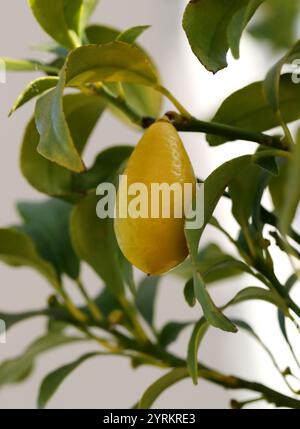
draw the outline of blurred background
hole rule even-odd
[[[160,70],[162,81],[193,114],[202,119],[210,119],[223,99],[232,92],[255,80],[261,80],[280,54],[297,36],[296,1],[270,1],[282,9],[282,13],[274,13],[272,8],[265,8],[252,26],[251,34],[245,34],[242,40],[240,61],[229,58],[229,67],[215,76],[207,72],[192,53],[181,25],[182,15],[188,0],[102,0],[91,21],[125,29],[137,25],[152,25],[139,41],[152,56]],[[127,408],[132,406],[151,383],[164,372],[158,369],[144,368],[133,371],[128,362],[118,358],[104,357],[88,361],[68,378],[51,401],[48,407],[59,408]],[[24,128],[33,111],[33,103],[29,103],[8,120],[7,114],[18,95],[35,74],[8,74],[6,84],[0,84],[0,134],[1,144],[0,167],[0,226],[6,226],[19,222],[14,206],[17,200],[39,200],[45,198],[28,185],[20,172],[18,164],[20,145]],[[234,335],[211,329],[204,342],[199,354],[200,361],[229,373],[260,381],[285,392],[285,387],[265,352],[244,333]],[[28,59],[36,54],[29,47],[48,40],[33,18],[25,0],[6,0],[1,2],[0,27],[0,55]],[[0,264],[0,310],[14,312],[43,307],[51,291],[44,280],[29,269],[12,269]],[[76,345],[58,349],[39,358],[33,376],[23,384],[6,388],[0,392],[0,408],[34,408],[40,382],[47,373],[80,355],[89,348]],[[251,393],[228,392],[201,380],[196,388],[190,380],[186,380],[165,392],[154,405],[159,408],[227,408],[230,399],[251,398]],[[255,150],[255,144],[239,142],[211,149],[201,134],[184,134],[183,138],[197,175],[203,178],[224,161]],[[252,323],[258,333],[273,350],[282,369],[291,364],[288,351],[277,326],[276,312],[264,303],[241,304],[232,314]],[[170,275],[164,278],[159,290],[156,319],[158,327],[168,320],[189,320],[199,318],[199,308],[191,310],[183,300],[183,282]],[[86,165],[90,165],[97,152],[116,143],[135,144],[140,135],[107,113],[96,127],[85,154]],[[0,360],[10,358],[21,353],[32,340],[43,332],[45,322],[42,318],[25,322],[9,331],[6,344],[0,344]],[[222,304],[243,287],[255,285],[252,279],[243,276],[235,280],[226,281],[212,286],[211,292],[217,304]],[[217,215],[233,234],[238,230],[230,214],[230,205],[224,201],[217,207]],[[280,252],[273,248],[278,276],[284,281],[289,275],[289,265]],[[92,271],[85,265],[83,269],[85,282],[91,294],[96,294],[102,286]],[[217,241],[229,252],[235,251],[209,228],[203,242]],[[186,330],[174,348],[177,353],[184,355],[190,330]],[[276,44],[267,42],[270,34]],[[78,303],[80,297],[70,291]],[[47,54],[42,54],[40,59],[48,59]],[[270,204],[266,197],[266,207]]]

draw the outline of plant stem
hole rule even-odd
[[[92,299],[90,297],[84,287],[80,279],[78,279],[77,278],[76,283],[79,289],[86,301],[86,303],[92,315],[95,319],[96,320],[100,320],[104,317],[103,316],[100,310],[96,305]]]

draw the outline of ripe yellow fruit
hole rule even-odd
[[[135,266],[147,274],[158,275],[166,272],[178,265],[187,257],[188,252],[184,229],[184,215],[180,218],[174,217],[176,203],[174,193],[170,194],[171,217],[167,218],[162,216],[162,197],[160,193],[160,209],[156,218],[151,217],[145,218],[140,217],[136,218],[129,217],[123,218],[118,215],[119,204],[118,202],[122,186],[121,180],[117,201],[117,215],[115,221],[115,232],[119,246],[126,258]],[[195,193],[196,181],[192,166],[179,135],[173,125],[167,122],[159,121],[152,125],[145,133],[137,145],[129,160],[122,180],[126,177],[128,189],[133,183],[142,183],[148,190],[148,207],[151,207],[151,187],[153,183],[160,184],[164,183],[170,185],[175,184],[192,184],[193,191],[190,195],[190,201]],[[129,207],[135,196],[128,196],[127,203]],[[183,197],[180,202],[182,206]]]

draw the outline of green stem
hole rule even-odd
[[[85,323],[87,319],[86,315],[78,308],[74,305],[67,293],[61,288],[60,287],[58,291],[63,299],[66,306],[70,313],[75,319],[77,321],[81,323]]]
[[[96,320],[100,320],[104,317],[103,316],[100,310],[96,305],[92,299],[90,297],[84,287],[84,286],[79,278],[78,280],[77,278],[76,283],[80,291],[85,299],[87,305],[92,315],[95,319]]]

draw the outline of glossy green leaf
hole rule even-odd
[[[119,253],[120,251],[118,247],[114,232],[112,219],[101,219],[97,217],[96,210],[97,204],[99,200],[96,196],[90,195],[80,201],[73,211],[71,221],[71,237],[74,248],[79,258],[85,260],[97,273],[115,296],[120,297],[124,296],[124,285],[122,277],[122,271],[120,265]]]
[[[155,300],[157,293],[160,277],[154,276],[149,276],[151,277],[146,277],[142,280],[138,286],[136,295],[135,299],[135,303],[139,311],[147,323],[151,326],[153,325],[154,318]]]
[[[45,32],[49,34],[52,38],[65,47],[72,49],[78,45],[84,27],[98,2],[97,0],[57,0],[54,2],[49,2],[46,0],[28,0],[29,6],[30,6],[35,17]]]
[[[238,11],[233,17],[229,25],[227,30],[228,42],[232,53],[235,58],[238,59],[240,55],[240,42],[242,34],[245,28],[259,7],[266,0],[249,0],[247,4]]]
[[[241,128],[260,132],[269,130],[280,125],[280,122],[267,101],[264,93],[263,82],[255,82],[230,95],[223,103],[214,117],[212,121]],[[280,109],[286,123],[292,122],[300,118],[300,107],[298,102],[300,95],[300,85],[293,84],[290,74],[281,75],[280,92]],[[230,140],[225,137],[207,135],[207,140],[211,146],[216,146],[222,144]]]
[[[198,383],[198,353],[200,345],[209,327],[209,325],[205,319],[206,318],[201,318],[195,325],[188,345],[187,366],[190,375],[195,385],[199,384]]]
[[[121,41],[128,43],[134,43],[139,37],[145,31],[151,26],[147,25],[144,25],[146,26],[138,26],[130,28],[124,31],[117,36],[116,40]]]
[[[164,326],[159,333],[158,339],[161,346],[166,348],[167,347],[174,342],[175,342],[184,329],[189,326],[193,322],[177,322],[173,321],[175,322],[169,322],[165,325]]]
[[[35,80],[30,83],[19,96],[15,102],[9,114],[9,116],[13,114],[16,110],[29,101],[39,95],[52,88],[56,86],[58,81],[58,77],[53,77],[49,76],[47,77],[42,77]]]
[[[99,356],[103,355],[103,353],[97,352],[92,352],[94,353],[89,353],[82,356],[71,363],[63,366],[57,369],[46,376],[42,382],[39,390],[38,399],[38,409],[43,409],[44,408],[60,386],[68,376],[82,364],[89,359]]]
[[[72,248],[69,231],[70,218],[72,209],[72,205],[63,201],[55,199],[51,199],[43,202],[29,203],[17,203],[18,210],[24,222],[20,229],[31,237],[41,257],[52,264],[55,268],[58,276],[65,274],[74,279],[78,278],[79,274],[79,261]]]
[[[23,175],[34,188],[41,192],[52,196],[65,197],[76,200],[81,193],[81,189],[76,189],[76,184],[79,180],[77,176],[72,175],[70,171],[50,161],[38,154],[37,149],[39,142],[39,136],[35,124],[34,119],[32,119],[27,126],[23,139],[21,151],[21,167]],[[82,153],[89,137],[105,108],[105,104],[100,97],[81,94],[68,94],[63,99],[64,113],[73,141],[78,152]]]
[[[288,234],[299,206],[300,198],[300,135],[300,131],[298,131],[295,147],[294,145],[293,150],[293,156],[289,166],[289,170],[287,174],[287,178],[286,185],[284,192],[284,202],[280,210],[279,215],[279,225],[281,230],[284,234]]]
[[[188,377],[188,373],[186,368],[177,368],[172,370],[160,378],[155,382],[146,390],[141,399],[138,405],[138,409],[149,409],[154,403],[159,396],[166,390],[178,382]]]
[[[206,68],[206,69],[215,73],[227,66],[226,56],[230,45],[234,54],[238,55],[238,47],[242,32],[261,2],[250,0],[191,0],[187,6],[184,14],[183,25],[193,52]]]
[[[38,356],[52,349],[83,340],[83,337],[76,337],[66,336],[60,333],[49,333],[35,340],[19,357],[2,362],[0,366],[0,388],[8,384],[17,383],[22,381],[30,375],[34,367],[35,361]]]
[[[20,267],[24,266],[33,268],[46,278],[54,287],[58,287],[58,279],[54,269],[51,264],[40,257],[32,239],[23,232],[13,229],[0,229],[0,261],[15,267]]]
[[[37,126],[40,136],[38,150],[44,157],[75,172],[83,172],[84,168],[82,161],[74,143],[63,112],[62,97],[65,86],[83,88],[87,83],[100,82],[127,82],[154,87],[158,85],[158,80],[156,72],[143,52],[135,46],[121,42],[113,42],[105,45],[90,45],[81,47],[71,52],[60,75],[60,81],[56,88],[44,95],[38,100],[35,113]],[[55,116],[55,126],[52,120]]]
[[[262,13],[260,19],[255,22],[250,28],[250,34],[260,41],[265,41],[269,43],[273,49],[277,50],[288,49],[294,41],[297,35],[297,21],[299,10],[299,2],[292,0],[267,0],[261,8]],[[281,31],[277,31],[279,27]]]

